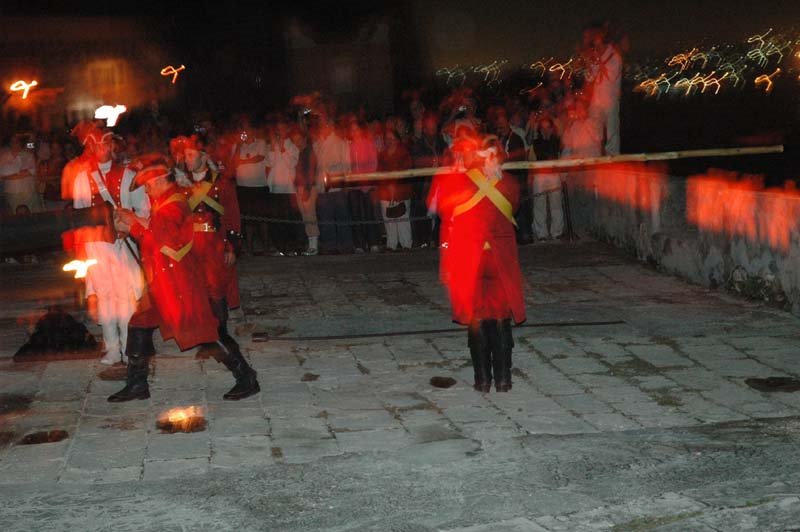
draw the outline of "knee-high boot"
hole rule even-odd
[[[469,326],[468,333],[468,344],[470,351],[474,372],[474,383],[473,388],[477,391],[486,393],[490,391],[492,379],[492,370],[490,354],[491,352],[491,345],[490,341],[492,329],[496,327],[494,320],[484,320],[479,322],[474,322]]]
[[[495,333],[492,338],[492,355],[496,392],[506,392],[512,389],[511,371],[512,367],[512,352],[514,344],[511,328],[511,319],[499,320]]]
[[[239,400],[260,392],[260,386],[257,380],[257,373],[249,365],[242,354],[239,346],[235,339],[229,334],[227,329],[228,309],[226,299],[211,300],[212,310],[219,323],[218,329],[219,337],[217,348],[212,351],[212,356],[232,372],[236,380],[235,386],[222,397],[226,400]]]
[[[129,326],[125,354],[128,359],[126,384],[123,389],[108,397],[108,402],[123,402],[150,398],[148,380],[149,360],[155,353],[153,342],[153,329],[135,328]]]

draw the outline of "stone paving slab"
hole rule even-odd
[[[233,475],[337,469],[341,481],[354,471],[379,492],[403,486],[403,468],[459,476],[505,494],[506,514],[462,510],[473,495],[452,499],[441,490],[436,497],[446,517],[439,521],[432,509],[413,516],[385,511],[414,530],[583,530],[617,527],[624,531],[651,524],[665,530],[728,530],[749,522],[738,491],[697,494],[677,476],[667,492],[648,483],[649,471],[690,431],[736,423],[784,422],[800,415],[800,393],[763,393],[746,386],[747,377],[799,377],[800,320],[791,315],[689,285],[637,265],[604,246],[588,242],[573,246],[522,247],[523,270],[530,285],[528,324],[516,329],[514,389],[508,394],[474,392],[465,332],[450,323],[445,295],[437,283],[436,255],[428,251],[385,258],[368,255],[358,266],[342,257],[254,259],[241,265],[243,309],[231,323],[245,352],[259,372],[262,394],[235,404],[220,399],[234,382],[223,366],[160,342],[151,378],[152,399],[111,405],[104,398],[121,384],[99,379],[100,365],[91,361],[15,364],[6,358],[14,346],[0,345],[0,394],[20,394],[28,403],[12,411],[0,411],[0,443],[0,494],[11,490],[90,489],[94,486],[170,486]],[[247,510],[274,518],[288,530],[393,530],[384,518],[334,517],[323,526],[317,513],[324,506],[309,506],[300,481],[280,486],[282,499]],[[623,483],[633,472],[647,493],[630,493],[629,500],[603,503],[597,492],[553,492],[592,479],[583,467],[589,460],[611,481]],[[156,416],[170,407],[191,405],[204,407],[209,425],[202,433],[168,435],[155,429]],[[755,525],[798,513],[792,484],[782,490],[754,489],[769,499],[751,501]],[[58,443],[20,446],[19,439],[33,431],[67,429],[70,438]],[[623,321],[616,324],[561,327],[541,324],[579,321]],[[375,336],[364,334],[452,328],[450,332]],[[429,384],[432,376],[455,378],[453,388],[439,389]],[[222,518],[248,523],[221,509],[209,521],[227,529]],[[535,492],[539,501],[554,500],[548,512],[540,505],[532,512],[528,497]],[[153,521],[170,530],[182,509]],[[340,509],[363,500],[354,492],[337,500]],[[253,342],[248,333],[270,331],[269,342]],[[637,469],[612,469],[604,463],[640,464]],[[704,442],[720,453],[731,443]],[[663,442],[644,453],[643,441]],[[772,481],[780,482],[789,471],[777,470]],[[761,455],[751,449],[743,460]],[[512,483],[500,482],[503,470]],[[777,438],[770,445],[785,449]]]

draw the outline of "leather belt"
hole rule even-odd
[[[217,232],[216,227],[212,224],[207,222],[205,223],[193,223],[194,232]]]

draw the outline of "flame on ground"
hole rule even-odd
[[[170,409],[158,416],[157,427],[165,432],[196,432],[204,429],[206,424],[204,408],[197,406],[189,406],[187,407],[178,407]]]

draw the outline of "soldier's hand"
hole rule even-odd
[[[226,247],[224,255],[224,264],[227,266],[232,266],[236,261],[236,255],[231,247]]]

